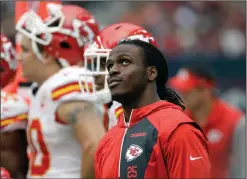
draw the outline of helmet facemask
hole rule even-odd
[[[78,45],[80,49],[87,43],[92,41],[94,37],[94,33],[85,20],[80,20],[75,17],[69,17],[65,25],[66,14],[64,14],[64,10],[65,6],[51,3],[47,5],[47,9],[49,13],[49,17],[43,20],[33,11],[28,11],[21,17],[16,26],[16,30],[26,36],[32,40],[32,48],[36,55],[40,61],[44,62],[40,51],[39,50],[38,45],[41,45],[47,47],[46,49],[59,60],[62,58],[66,59],[70,63],[76,63],[64,55],[59,56],[60,52],[62,54],[62,48],[59,43],[63,41],[68,41],[75,46],[74,40]],[[84,37],[81,33],[83,29],[88,35]],[[76,60],[80,54],[76,53],[75,52],[75,56]],[[65,67],[70,65],[66,64]]]
[[[107,60],[109,56],[111,49],[101,49],[94,47],[96,46],[91,45],[85,50],[84,55],[84,64],[83,68],[88,69],[80,73],[79,79],[79,83],[81,87],[81,92],[85,91],[85,87],[81,84],[85,81],[87,81],[87,78],[94,79],[92,86],[92,95],[97,98],[99,102],[103,103],[107,103],[111,102],[111,95],[110,90],[109,90],[107,81],[108,73],[106,66],[103,68],[101,67],[102,61],[103,60]],[[100,89],[96,89],[99,87],[96,83],[96,79],[95,81],[96,76],[103,76],[104,78],[104,83],[102,88]],[[87,87],[87,82],[86,85]]]
[[[40,18],[40,16],[33,11],[32,10],[27,12],[21,17],[16,26],[16,30],[20,33],[26,36],[31,39],[32,43],[31,41],[32,48],[39,60],[41,60],[43,63],[41,52],[39,51],[38,44],[45,46],[50,44],[52,39],[52,34],[48,31],[47,26],[44,21]]]

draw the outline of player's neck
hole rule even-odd
[[[200,126],[204,126],[207,122],[208,117],[212,110],[213,105],[214,101],[214,99],[212,98],[208,98],[207,102],[206,100],[205,102],[201,107],[196,110],[195,110],[192,112],[193,118]]]
[[[36,79],[35,82],[38,83],[39,87],[40,86],[47,80],[52,76],[57,73],[61,70],[61,67],[54,65],[50,65],[52,66],[48,66],[45,68],[44,69],[43,73],[39,76],[40,77]]]
[[[158,95],[155,91],[156,90],[145,90],[139,97],[133,100],[133,97],[129,103],[122,104],[124,111],[125,118],[126,122],[129,122],[130,117],[132,109],[136,109],[149,105],[158,101],[160,101],[160,99]]]

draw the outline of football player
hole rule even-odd
[[[85,87],[85,92],[81,94],[78,82],[78,76],[81,69],[77,65],[83,58],[83,48],[85,44],[90,42],[98,32],[98,26],[93,16],[86,10],[78,6],[68,5],[48,4],[47,9],[49,13],[49,17],[43,21],[34,11],[28,11],[21,17],[16,26],[17,31],[22,34],[21,45],[22,50],[18,57],[22,63],[23,69],[23,76],[29,80],[36,82],[32,87],[32,94],[27,131],[29,147],[32,149],[27,178],[90,178],[94,176],[93,165],[93,156],[99,141],[104,134],[104,128],[99,118],[98,112],[93,100],[89,96],[91,89]],[[89,81],[83,81],[83,85],[88,83],[92,83],[92,79],[86,79]]]
[[[104,121],[104,126],[107,131],[117,124],[117,118],[123,111],[121,104],[117,102],[111,100],[111,95],[106,81],[108,72],[105,66],[107,58],[110,52],[117,44],[121,39],[137,39],[145,41],[151,43],[157,47],[157,44],[151,33],[147,31],[142,27],[129,23],[123,22],[125,23],[119,23],[113,24],[103,29],[95,39],[93,43],[85,47],[84,58],[84,67],[90,69],[90,71],[81,72],[79,80],[80,85],[83,79],[88,78],[94,77],[93,90],[93,94],[102,101],[105,102],[105,106],[108,110],[108,115],[105,116]],[[82,84],[81,86],[82,91],[84,90]]]
[[[1,34],[1,59],[0,63],[1,77],[0,83],[1,93],[1,166],[8,170],[13,178],[24,178],[27,171],[28,161],[26,152],[26,148],[27,144],[26,139],[25,130],[27,122],[27,118],[28,106],[25,100],[16,94],[5,91],[3,89],[13,78],[16,72],[16,68],[17,62],[15,54],[15,50],[12,44],[5,35]],[[2,174],[2,168],[1,171]]]

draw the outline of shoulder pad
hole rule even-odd
[[[7,126],[22,122],[26,122],[27,118],[28,109],[29,109],[28,105],[26,101],[16,94],[12,94],[2,91],[1,92],[1,129],[7,127]]]
[[[82,90],[79,83],[79,76],[81,72],[86,69],[76,67],[69,67],[61,70],[56,74],[50,78],[47,84],[51,94],[51,98],[53,101],[74,100],[88,100],[89,96],[91,96],[92,90],[92,86],[93,78],[89,77],[87,79],[87,84],[89,85],[82,84],[83,88],[84,86],[85,88],[83,92]]]

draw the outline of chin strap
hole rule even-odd
[[[60,58],[56,61],[58,61],[62,68],[70,67],[71,66],[68,62],[68,61],[62,58]]]

